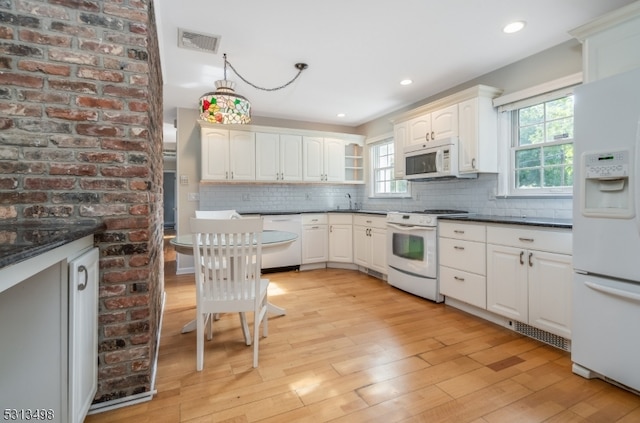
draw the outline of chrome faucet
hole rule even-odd
[[[344,196],[348,198],[349,198],[349,210],[352,210],[352,202],[350,193],[348,193]]]

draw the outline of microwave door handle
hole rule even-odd
[[[443,168],[443,151],[440,149],[438,149],[436,153],[436,169],[437,173],[441,173]]]
[[[399,225],[391,223],[387,223],[387,226],[396,230],[406,232],[412,231],[413,229],[417,229],[429,231],[434,231],[437,229],[434,227],[428,227],[409,225]]]

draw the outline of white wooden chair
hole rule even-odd
[[[267,306],[268,302],[267,292],[269,280],[261,278],[259,262],[261,264],[263,218],[225,219],[209,219],[191,218],[190,224],[193,237],[195,263],[204,263],[196,268],[196,301],[197,371],[202,370],[204,354],[204,330],[210,315],[228,312],[254,312],[253,357],[253,367],[258,367],[258,348],[260,323],[263,328],[263,336],[267,337],[268,331]],[[248,327],[243,327],[246,345],[251,345]],[[227,264],[224,266],[209,265],[217,262]]]

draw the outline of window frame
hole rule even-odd
[[[582,72],[534,87],[494,99],[494,106],[498,107],[499,115],[500,141],[500,166],[502,170],[499,176],[497,195],[503,197],[543,197],[564,198],[571,197],[573,193],[573,186],[563,187],[517,188],[515,167],[516,163],[516,151],[527,149],[532,147],[518,145],[518,122],[517,118],[518,110],[531,106],[559,99],[573,94],[574,88],[582,82]],[[569,142],[567,139],[555,140],[534,145],[536,146],[547,147],[564,144],[573,144],[574,141],[572,137]]]
[[[380,193],[376,192],[377,181],[375,176],[378,169],[375,165],[376,163],[375,150],[382,145],[389,144],[394,147],[394,162],[396,159],[395,142],[393,134],[386,134],[375,138],[367,140],[367,144],[368,178],[367,182],[369,186],[368,193],[369,198],[391,199],[396,198],[411,198],[411,193],[410,184],[408,181],[394,178],[393,173],[394,169],[392,165],[389,168],[391,172],[391,177],[390,181],[404,181],[407,187],[406,192],[398,193]]]

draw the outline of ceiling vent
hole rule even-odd
[[[190,49],[203,52],[216,53],[217,51],[220,40],[220,36],[199,33],[179,28],[178,33],[178,46],[182,48]]]

